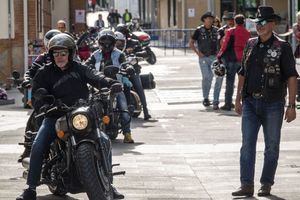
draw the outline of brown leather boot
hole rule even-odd
[[[261,187],[258,192],[258,196],[262,197],[263,196],[269,196],[270,195],[271,187],[270,185],[261,185]]]
[[[232,191],[232,196],[244,196],[249,197],[253,196],[254,190],[254,186],[252,185],[242,185],[237,191],[233,192]]]

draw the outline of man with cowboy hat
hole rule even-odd
[[[260,180],[261,186],[258,192],[258,196],[266,196],[270,195],[271,187],[274,183],[275,174],[278,162],[280,141],[281,130],[283,119],[288,123],[296,119],[295,100],[297,88],[297,80],[298,74],[295,68],[295,61],[291,47],[289,43],[277,37],[273,32],[275,26],[275,22],[281,20],[280,16],[276,15],[272,7],[268,6],[259,6],[255,20],[258,36],[248,40],[244,51],[241,69],[239,72],[239,78],[238,89],[236,99],[235,110],[238,114],[242,114],[242,146],[240,152],[240,177],[241,187],[231,195],[235,196],[253,196],[254,190],[254,179],[256,148],[258,133],[261,126],[263,127],[264,141],[265,143],[263,168]],[[287,89],[289,94],[288,96],[286,110],[285,108]]]
[[[196,53],[199,58],[199,63],[202,75],[202,81],[203,99],[204,97],[203,104],[206,108],[211,104],[209,100],[209,94],[211,87],[213,77],[213,73],[211,67],[212,62],[216,59],[217,49],[217,27],[213,26],[214,15],[210,12],[206,12],[206,13],[202,15],[201,20],[204,24],[198,27],[197,27],[190,40],[189,45],[194,52]],[[219,109],[218,105],[219,103],[219,96],[221,88],[222,82],[222,77],[216,77],[214,88],[213,110]],[[196,50],[195,43],[197,41],[197,48]]]

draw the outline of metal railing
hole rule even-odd
[[[164,53],[166,56],[167,51],[170,50],[174,53],[172,54],[175,55],[176,50],[182,50],[185,56],[189,47],[189,41],[195,29],[145,29],[142,31],[144,31],[150,35],[151,39],[151,46],[160,48],[164,49]]]

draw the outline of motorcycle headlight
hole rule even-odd
[[[83,130],[87,128],[88,124],[88,119],[86,115],[80,114],[78,114],[74,116],[72,120],[72,124],[75,129],[79,130]]]

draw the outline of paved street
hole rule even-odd
[[[114,178],[114,183],[120,191],[125,195],[127,200],[198,200],[203,199],[225,200],[232,199],[231,192],[239,186],[239,151],[241,144],[241,118],[233,112],[215,111],[210,108],[206,109],[202,106],[201,79],[197,58],[191,54],[164,57],[162,52],[157,50],[158,58],[158,63],[154,65],[143,64],[143,72],[153,72],[158,88],[147,92],[147,96],[150,112],[154,120],[146,122],[141,118],[133,120],[133,136],[136,142],[135,144],[123,144],[121,135],[113,144],[113,162],[122,164],[114,170],[126,170],[126,176],[118,176]],[[25,185],[25,181],[21,177],[23,169],[16,161],[23,149],[16,144],[23,140],[22,136],[30,110],[21,108],[19,92],[12,89],[9,94],[17,99],[15,105],[0,106],[0,199],[6,200],[15,199]],[[256,193],[259,188],[259,180],[262,167],[263,152],[264,146],[262,134],[259,135],[255,183],[255,196],[249,199],[300,200],[300,113],[298,109],[298,119],[291,124],[283,123],[281,150],[279,163],[275,181],[272,191],[273,196],[266,198],[257,197]],[[39,200],[54,200],[63,198],[56,198],[49,193],[47,187],[43,186],[38,188]],[[86,194],[68,194],[68,199],[87,199]],[[221,106],[224,102],[224,81],[221,96]]]

